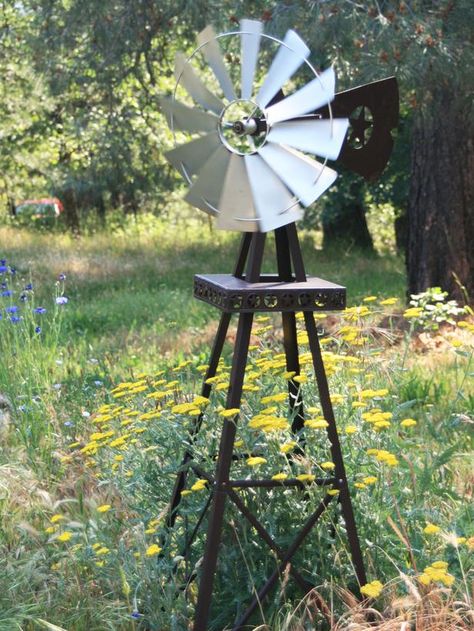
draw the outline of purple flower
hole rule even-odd
[[[139,619],[140,618],[142,614],[135,610],[130,614],[132,618],[137,619]]]
[[[6,265],[2,264],[0,266],[0,273],[4,273],[8,271],[8,267]]]
[[[21,320],[21,316],[11,316],[10,319],[11,322],[15,324],[19,322]]]
[[[56,304],[60,305],[64,305],[64,304],[68,303],[68,298],[65,296],[58,296],[56,299]]]
[[[3,296],[1,297],[9,297],[13,295],[13,292],[10,290],[4,290],[6,291],[2,291],[1,295]]]
[[[12,267],[10,267],[10,272],[12,275],[16,274],[16,268]]]
[[[20,301],[23,302],[27,302],[28,300],[28,296],[25,294],[21,294],[20,297]]]
[[[42,307],[37,307],[33,309],[34,313],[43,314],[47,312],[46,308]]]
[[[0,259],[0,265],[6,265],[6,261],[7,263],[6,259]]]
[[[5,309],[7,313],[11,313],[12,314],[18,312],[18,306],[14,305],[10,306],[5,308]]]
[[[34,328],[36,334],[40,334],[42,330],[40,326],[36,326],[35,329]]]
[[[66,274],[62,273],[58,275],[60,276],[58,277],[60,281],[64,281],[66,278]]]

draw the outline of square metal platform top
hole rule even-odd
[[[316,277],[308,277],[305,282],[289,281],[280,281],[277,275],[262,275],[260,281],[256,283],[251,283],[229,274],[212,274],[208,275],[195,275],[194,280],[194,296],[198,299],[217,307],[226,312],[280,312],[338,310],[343,310],[346,305],[346,291],[344,287]]]

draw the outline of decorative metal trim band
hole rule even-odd
[[[346,291],[344,287],[332,284],[317,278],[310,278],[305,282],[291,283],[279,281],[276,277],[266,277],[265,282],[255,283],[247,283],[230,275],[216,275],[202,276],[194,276],[194,297],[210,304],[225,312],[235,313],[254,312],[280,312],[336,310],[343,310],[346,305]]]

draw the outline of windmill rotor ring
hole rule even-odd
[[[171,99],[161,99],[175,143],[175,148],[166,154],[168,161],[180,171],[189,187],[185,198],[187,202],[216,217],[218,228],[250,232],[266,232],[301,219],[304,207],[310,205],[329,188],[338,174],[326,165],[328,161],[337,159],[346,135],[349,122],[347,118],[333,118],[331,105],[335,92],[335,71],[330,68],[319,74],[308,59],[310,51],[301,38],[291,29],[280,39],[262,32],[263,24],[253,20],[241,20],[241,29],[216,35],[211,27],[207,27],[197,36],[198,46],[189,57],[177,53],[175,68],[176,83]],[[220,44],[224,39],[240,38],[241,50],[241,88],[238,96],[230,76]],[[255,92],[254,85],[261,42],[267,40],[279,46],[263,82]],[[217,90],[196,73],[192,62],[200,52],[220,85]],[[285,96],[282,91],[299,69],[309,67],[314,79]],[[193,108],[178,101],[177,94],[180,87],[186,91],[194,103]],[[328,116],[325,120],[311,114],[320,107],[328,108]],[[179,145],[177,132],[189,134],[192,140]]]

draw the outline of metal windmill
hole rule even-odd
[[[176,86],[172,97],[159,100],[175,138],[184,137],[186,141],[165,154],[169,162],[178,169],[189,185],[185,200],[214,217],[219,228],[244,232],[233,274],[195,275],[194,296],[217,307],[222,312],[201,394],[208,398],[212,387],[207,381],[215,376],[232,314],[239,314],[226,408],[240,407],[252,323],[255,312],[281,312],[287,370],[300,374],[295,312],[303,312],[323,416],[328,423],[327,430],[334,469],[332,476],[313,481],[322,488],[337,489],[356,577],[361,586],[367,580],[335,420],[313,312],[345,308],[345,288],[306,274],[295,224],[303,215],[303,207],[310,205],[330,187],[338,175],[326,162],[334,160],[368,179],[375,179],[385,167],[392,149],[391,131],[398,123],[398,89],[393,77],[336,94],[334,69],[330,68],[319,74],[309,60],[310,50],[294,30],[289,30],[282,41],[263,32],[261,22],[243,19],[238,31],[216,35],[210,26],[197,35],[198,47],[189,58],[178,52],[175,65]],[[192,443],[204,421],[202,413],[191,428],[191,447],[186,451],[173,491],[167,525],[174,527],[189,469],[209,481],[211,493],[190,539],[194,537],[209,507],[207,541],[202,564],[194,630],[206,630],[227,499],[235,505],[281,562],[232,627],[240,630],[277,581],[335,495],[327,493],[286,550],[283,550],[233,489],[240,488],[302,488],[299,479],[273,480],[231,480],[237,418],[224,419],[215,472],[205,472],[193,458]],[[240,43],[240,90],[236,91],[220,45],[229,38]],[[289,380],[289,403],[293,419],[292,430],[297,434],[304,427],[304,412],[297,382]],[[266,234],[275,231],[277,275],[260,275]],[[254,88],[259,52],[263,41],[278,47],[262,84]],[[314,77],[299,89],[291,90],[292,80],[300,68]],[[194,68],[194,62],[201,55],[214,74],[201,78]],[[291,575],[306,593],[311,587],[292,564]],[[182,86],[194,103],[191,108],[175,98]],[[290,84],[290,94],[282,94]]]

